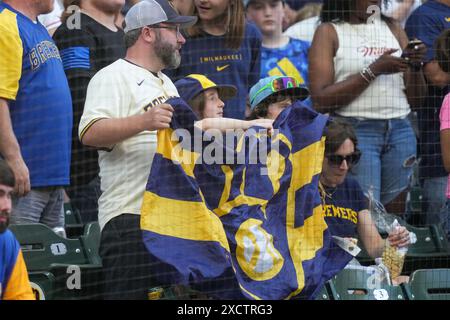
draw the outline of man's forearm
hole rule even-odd
[[[9,109],[8,104],[6,100],[0,98],[0,152],[3,157],[7,160],[13,161],[21,157],[20,148],[16,137],[13,131]]]
[[[141,115],[137,115],[126,118],[118,119],[101,119],[94,123],[85,133],[81,132],[80,137],[81,142],[86,145],[101,148],[110,148],[116,144],[121,142],[137,134],[143,130],[140,119]]]

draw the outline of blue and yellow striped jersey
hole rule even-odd
[[[69,181],[69,174],[72,121],[72,104],[70,92],[60,56],[57,48],[47,31],[39,22],[35,22],[6,4],[0,2],[0,98],[8,99],[13,130],[21,148],[21,152],[30,172],[31,187],[59,185],[67,185]]]
[[[5,232],[0,234],[0,300],[34,300],[35,298],[30,285],[25,264],[19,244],[11,231],[7,230]]]

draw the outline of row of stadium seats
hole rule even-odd
[[[61,237],[45,225],[37,224],[12,225],[11,228],[21,245],[31,281],[37,297],[41,299],[91,299],[100,298],[100,291],[102,279],[101,272],[101,259],[98,253],[98,249],[100,241],[100,229],[97,222],[90,223],[83,225],[79,216],[71,210],[70,205],[65,205],[67,239]],[[402,275],[410,275],[414,278],[426,271],[422,269],[450,268],[450,257],[448,241],[441,227],[437,225],[426,227],[417,227],[406,225],[408,229],[416,234],[418,240],[416,244],[410,246],[405,262]],[[405,299],[412,299],[417,282],[412,281],[411,286],[392,287],[382,288],[386,291],[369,291],[365,289],[366,294],[357,296],[345,294],[344,288],[360,288],[367,276],[357,272],[350,274],[348,270],[344,270],[339,276],[329,282],[320,295],[322,299],[368,299],[373,298],[377,295],[382,297],[385,293],[390,297],[395,297]],[[364,250],[356,258],[364,265],[374,265],[373,261]],[[445,273],[443,285],[448,286],[448,275]],[[424,294],[417,296],[424,300]]]
[[[374,277],[365,270],[345,269],[327,283],[317,298],[319,300],[450,300],[450,269],[423,269],[414,271],[411,276],[409,283],[396,286],[392,286],[385,284],[379,284],[374,281]]]
[[[12,225],[10,228],[20,243],[29,274],[33,289],[38,299],[87,299],[100,297],[101,273],[101,259],[98,253],[100,239],[100,228],[97,222],[85,224],[83,234],[78,238],[69,239],[61,237],[44,224],[30,224]]]

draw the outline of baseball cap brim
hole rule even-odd
[[[237,95],[237,91],[236,87],[229,85],[220,85],[215,87],[218,91],[219,96],[222,100],[226,100],[234,97]]]
[[[298,87],[294,88],[291,88],[279,91],[278,94],[281,93],[287,93],[292,96],[297,100],[305,100],[310,94],[309,90],[305,87]]]
[[[187,28],[192,26],[197,22],[198,18],[195,16],[178,16],[176,17],[166,21],[163,21],[163,23],[174,24],[179,24],[182,29]]]

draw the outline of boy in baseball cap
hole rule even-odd
[[[215,129],[223,131],[230,129],[232,130],[241,129],[245,130],[255,125],[271,130],[273,121],[264,120],[246,121],[227,118],[223,118],[223,109],[226,105],[223,101],[235,96],[237,92],[236,86],[228,85],[218,85],[204,75],[196,74],[191,74],[174,83],[178,91],[180,97],[189,104],[200,120],[194,124],[202,130]]]
[[[181,98],[187,102],[200,119],[207,118],[215,118],[223,116],[223,109],[225,105],[223,101],[235,96],[237,91],[236,87],[229,85],[218,85],[203,75],[197,74],[192,74],[175,82],[175,85]]]
[[[279,76],[271,76],[262,79],[251,88],[249,94],[250,98],[251,112],[249,119],[270,119],[275,120],[284,109],[292,104],[297,100],[305,100],[309,95],[309,91],[306,86],[302,85],[293,77]]]

